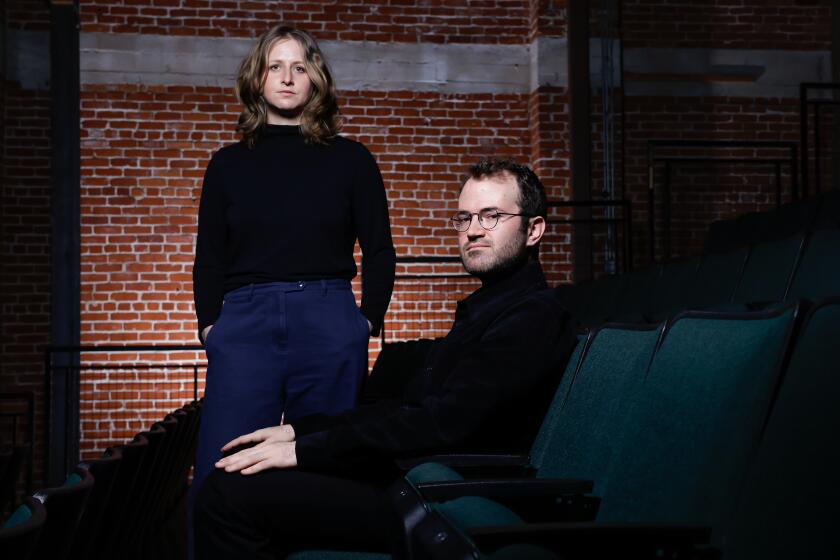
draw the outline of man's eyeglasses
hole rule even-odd
[[[459,212],[452,217],[451,221],[457,231],[467,231],[471,224],[473,216],[477,216],[479,223],[484,230],[493,230],[497,226],[501,216],[522,216],[533,217],[532,215],[520,213],[509,213],[491,209],[487,209],[475,213],[463,212]]]

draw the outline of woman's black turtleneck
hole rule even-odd
[[[390,299],[394,279],[395,257],[390,231],[387,202],[380,171],[373,157],[362,144],[338,136],[327,145],[306,143],[298,126],[267,125],[254,148],[249,150],[243,142],[222,148],[212,157],[205,174],[200,203],[195,264],[193,272],[195,301],[199,332],[216,321],[220,313],[224,294],[233,289],[253,283],[343,278],[352,279],[357,273],[353,252],[357,237],[362,251],[362,312],[374,326],[374,335],[378,332]]]

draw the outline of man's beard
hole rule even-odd
[[[528,253],[525,243],[525,232],[520,232],[517,236],[509,238],[503,245],[491,245],[481,251],[479,255],[469,258],[465,247],[470,241],[459,247],[459,251],[462,263],[467,272],[479,278],[488,278],[518,266],[526,261],[528,257]]]

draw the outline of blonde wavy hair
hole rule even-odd
[[[239,117],[237,132],[241,132],[243,140],[249,148],[253,148],[260,136],[267,122],[267,108],[262,93],[267,73],[267,63],[270,50],[276,42],[286,39],[293,39],[297,41],[304,53],[304,66],[312,84],[310,96],[301,114],[301,131],[307,141],[312,143],[325,144],[337,135],[341,127],[340,116],[336,98],[335,85],[326,61],[314,38],[306,32],[289,26],[277,25],[261,35],[241,64],[236,79],[236,93],[244,107]]]

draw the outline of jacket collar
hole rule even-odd
[[[541,266],[538,261],[528,261],[503,276],[494,280],[492,284],[483,286],[464,299],[458,302],[456,310],[456,320],[471,319],[505,306],[510,301],[526,293],[546,288],[547,286]]]

